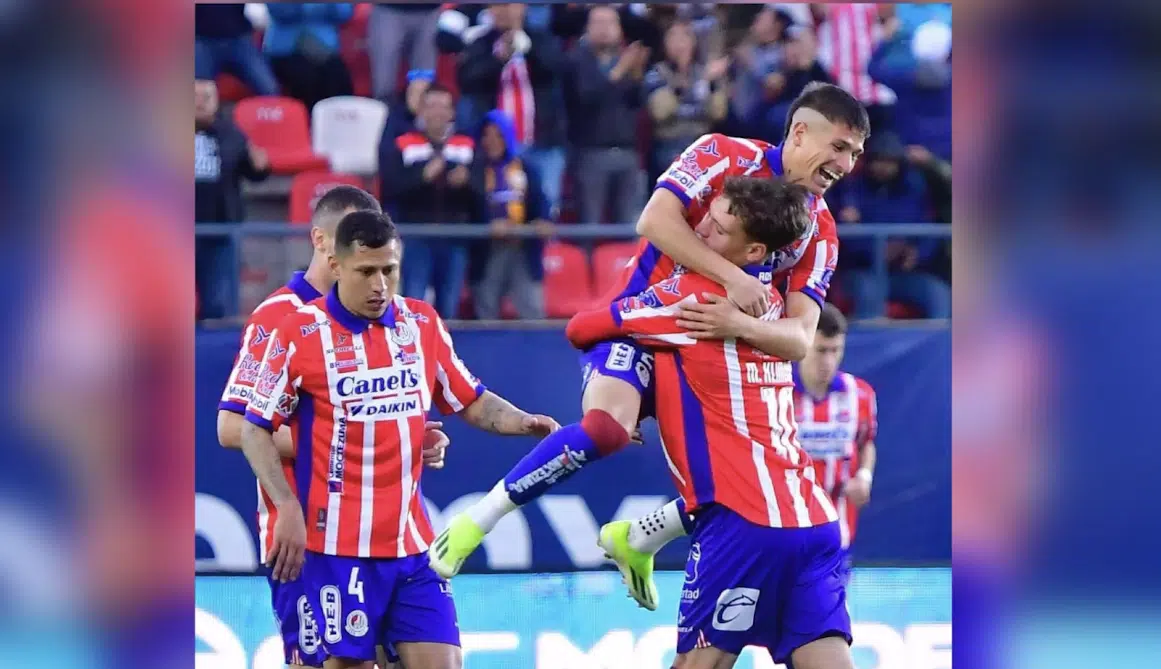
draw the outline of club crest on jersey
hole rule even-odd
[[[251,347],[255,347],[259,345],[270,337],[270,335],[263,326],[260,325],[256,327],[254,337],[251,342]]]
[[[390,336],[392,341],[399,346],[408,346],[414,344],[416,340],[415,334],[406,322],[398,322],[391,331]]]

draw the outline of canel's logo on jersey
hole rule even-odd
[[[346,398],[417,389],[420,384],[419,370],[412,365],[396,366],[351,374],[341,377],[336,385],[336,390],[340,396]]]
[[[378,420],[402,418],[422,414],[425,410],[418,389],[421,383],[420,370],[414,365],[404,365],[351,374],[341,378],[335,387],[340,397],[347,398],[343,403],[348,419],[355,422],[372,422]]]

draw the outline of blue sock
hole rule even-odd
[[[515,465],[503,478],[509,497],[514,504],[521,506],[536,499],[556,484],[565,480],[582,467],[600,457],[596,445],[578,422],[564,427],[542,440]]]

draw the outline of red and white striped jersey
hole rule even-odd
[[[858,510],[845,499],[844,486],[856,473],[860,464],[859,452],[865,445],[874,441],[877,430],[877,404],[874,391],[867,382],[847,373],[839,373],[832,381],[824,398],[815,398],[805,388],[795,366],[795,412],[799,430],[799,441],[814,463],[817,480],[834,502],[839,516],[843,547],[848,547],[854,536]]]
[[[686,221],[693,228],[706,214],[710,202],[720,194],[726,177],[737,176],[779,178],[783,175],[782,148],[765,142],[709,133],[701,137],[683,152],[658,179],[656,187],[668,190],[676,195],[686,208]],[[838,259],[838,242],[835,220],[824,199],[811,195],[811,225],[799,240],[773,254],[770,263],[775,272],[774,283],[790,292],[803,292],[823,306]],[[609,302],[639,293],[674,273],[675,262],[646,240],[642,238],[635,258],[629,264],[609,296]]]
[[[425,420],[433,401],[443,414],[458,412],[475,401],[485,390],[456,355],[450,335],[434,309],[426,303],[396,296],[382,317],[369,322],[343,307],[334,288],[327,296],[314,301],[284,319],[269,340],[246,419],[271,431],[287,420],[275,401],[289,392],[298,397],[297,408],[288,420],[297,446],[296,475],[307,527],[307,550],[323,554],[364,557],[403,557],[424,552],[434,536],[419,490]]]
[[[304,272],[296,272],[288,283],[271,294],[254,309],[245,326],[240,348],[218,408],[244,416],[258,378],[260,365],[271,334],[282,320],[307,303],[322,296],[306,279]],[[260,562],[265,564],[272,540],[271,530],[277,516],[277,510],[260,483],[257,487],[258,510],[257,517]],[[290,487],[295,490],[294,460],[283,459],[283,469]],[[288,396],[278,403],[292,411],[294,396]]]
[[[824,5],[827,19],[817,28],[818,46],[818,59],[837,84],[866,105],[890,105],[896,102],[896,95],[891,89],[873,80],[868,73],[868,66],[872,55],[881,40],[881,30],[878,23],[878,5],[874,3],[832,3]]]
[[[690,511],[711,503],[720,503],[758,525],[789,528],[814,526],[838,520],[835,508],[816,478],[810,457],[799,447],[793,405],[793,376],[790,364],[737,340],[693,340],[676,325],[681,305],[699,301],[703,292],[725,296],[724,289],[703,275],[679,273],[635,296],[623,298],[611,306],[575,315],[565,331],[573,345],[582,349],[598,341],[627,336],[649,343],[654,349],[657,419],[672,478]],[[772,308],[763,318],[780,318],[783,304],[778,291],[771,289]],[[752,267],[746,269],[759,277],[770,268]]]

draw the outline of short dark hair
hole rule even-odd
[[[829,302],[824,304],[820,314],[816,332],[826,337],[834,337],[840,335],[846,334],[848,330],[847,320],[840,310],[832,303]]]
[[[327,220],[341,215],[349,209],[363,211],[382,212],[381,206],[375,197],[368,192],[357,187],[343,184],[333,187],[319,198],[312,214],[312,224],[321,228]]]
[[[398,231],[390,216],[385,213],[373,211],[359,210],[346,214],[338,224],[335,235],[335,255],[344,255],[350,253],[356,243],[366,247],[375,249],[381,248],[399,237]]]
[[[803,186],[766,178],[733,176],[725,178],[722,195],[730,199],[729,213],[738,217],[748,238],[755,242],[765,244],[769,252],[773,252],[790,244],[803,236],[810,225],[810,213],[808,207],[809,191]]]
[[[786,116],[784,137],[789,137],[792,126],[792,121],[797,111],[804,108],[816,111],[832,123],[845,125],[862,135],[864,139],[870,136],[871,129],[869,117],[865,107],[853,95],[836,85],[816,81],[807,85],[793,102]]]

